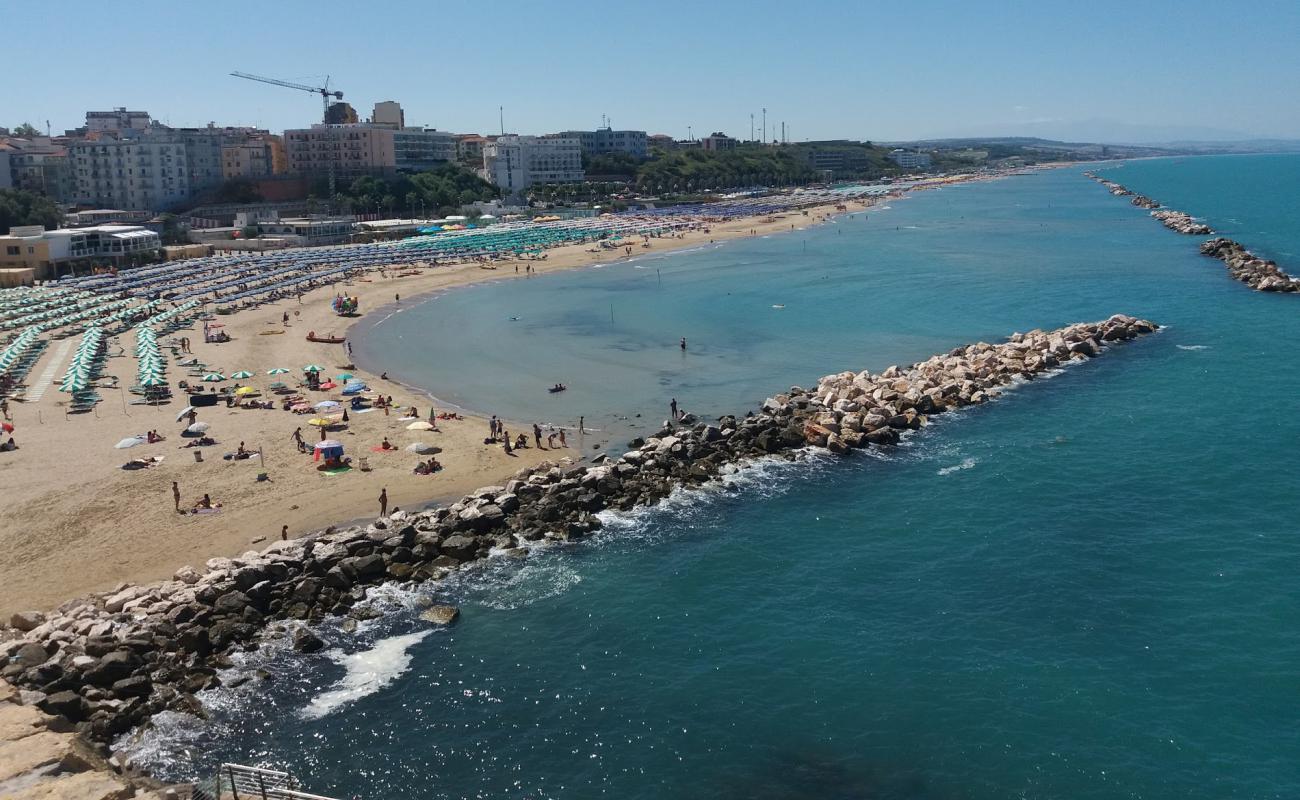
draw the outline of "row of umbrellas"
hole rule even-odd
[[[119,309],[132,304],[134,300],[110,300],[106,302],[102,296],[93,296],[71,304],[72,311],[68,311],[68,304],[60,303],[51,308],[5,321],[0,323],[0,330],[7,330],[39,323],[45,329],[51,329],[97,317],[109,311]]]
[[[23,357],[38,341],[39,328],[35,325],[24,330],[13,339],[0,353],[0,375],[6,374],[21,361]]]
[[[79,393],[88,389],[102,362],[104,347],[104,336],[102,328],[93,325],[85,331],[75,352],[69,367],[59,388],[62,393]]]
[[[161,386],[166,384],[165,375],[166,367],[157,343],[156,333],[153,328],[146,324],[142,324],[136,328],[137,339],[136,354],[138,361],[138,369],[137,376],[139,385],[147,388]]]

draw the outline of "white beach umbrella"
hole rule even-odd
[[[410,424],[411,425],[406,426],[408,430],[421,431],[425,431],[433,429],[434,426],[428,422],[423,420],[419,420]]]
[[[195,410],[195,406],[189,405],[179,412],[176,417],[176,421],[180,421],[184,417]]]
[[[206,422],[197,422],[187,427],[187,432],[192,433],[201,434],[206,432],[210,429],[210,424]]]
[[[145,443],[146,440],[138,437],[129,437],[121,440],[115,445],[115,449],[127,449]]]

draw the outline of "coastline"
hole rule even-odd
[[[487,415],[467,414],[465,420],[440,423],[442,434],[408,434],[394,415],[355,415],[343,438],[349,454],[368,456],[374,471],[329,479],[306,466],[288,435],[307,420],[280,412],[203,409],[201,419],[212,423],[220,445],[204,449],[204,464],[177,448],[175,416],[182,404],[132,409],[109,393],[90,415],[65,416],[58,393],[50,386],[39,401],[12,405],[21,451],[0,463],[7,486],[8,515],[0,525],[0,540],[11,555],[0,567],[0,620],[21,610],[50,608],[89,592],[169,577],[178,567],[236,554],[278,537],[283,524],[293,538],[362,518],[382,488],[387,490],[391,508],[422,507],[501,481],[514,471],[558,454],[529,448],[507,457],[500,448],[483,446]],[[504,261],[493,271],[473,263],[425,268],[417,275],[396,276],[393,272],[422,264],[397,262],[384,278],[376,271],[349,285],[317,288],[300,298],[267,304],[220,319],[234,341],[216,346],[194,341],[194,353],[208,365],[255,371],[254,386],[269,367],[319,363],[331,371],[345,368],[393,399],[397,409],[415,405],[423,417],[435,390],[379,380],[384,364],[352,369],[339,346],[305,342],[305,331],[351,334],[358,324],[372,324],[399,293],[403,308],[454,288],[526,276]],[[831,205],[769,219],[744,218],[715,224],[677,239],[654,239],[651,252],[669,252],[743,237],[806,228],[836,211]],[[539,274],[619,262],[607,251],[588,253],[582,244],[550,249],[544,261],[525,261]],[[446,469],[433,476],[411,475],[414,453],[367,453],[386,436],[400,448],[412,441],[428,441],[443,449],[438,457]],[[170,482],[178,481],[186,507],[205,492],[224,505],[220,513],[200,517],[173,513]],[[354,319],[336,318],[327,307],[335,288],[360,297],[364,315]],[[167,441],[125,453],[113,449],[113,442],[147,428],[167,435]],[[220,454],[241,442],[263,453],[264,461],[222,462]],[[164,456],[160,467],[126,473],[117,466],[135,454]],[[62,368],[57,346],[48,348],[32,372]],[[83,479],[75,486],[49,476],[63,474],[76,462]],[[581,454],[575,446],[557,455],[576,458]],[[268,472],[270,481],[253,481],[258,470]],[[193,330],[177,333],[201,340]]]

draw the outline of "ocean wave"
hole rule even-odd
[[[412,661],[409,649],[433,632],[426,630],[382,639],[367,650],[349,654],[339,650],[330,651],[331,658],[346,669],[346,674],[329,690],[315,697],[300,714],[307,719],[319,719],[340,708],[383,689],[407,671]]]
[[[1199,351],[1209,349],[1209,346],[1205,345],[1176,345],[1177,349],[1188,351]]]
[[[956,472],[973,468],[978,463],[976,458],[969,457],[964,459],[958,464],[944,467],[936,471],[939,476],[945,476]]]

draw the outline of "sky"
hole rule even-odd
[[[49,124],[56,133],[83,124],[85,111],[127,106],[173,126],[252,125],[278,131],[320,121],[319,97],[228,76],[235,70],[315,85],[327,76],[364,119],[379,100],[401,101],[408,123],[457,132],[499,133],[499,106],[508,132],[537,133],[598,127],[606,114],[613,126],[684,137],[718,131],[746,139],[767,108],[767,139],[778,137],[784,121],[789,140],[844,138],[880,141],[972,135],[1039,135],[1134,142],[1183,138],[1300,137],[1300,2],[1196,0],[987,2],[790,2],[727,0],[642,3],[491,0],[487,2],[353,2],[281,0],[264,4],[185,4],[136,0],[121,4],[67,0],[56,5],[0,0],[0,27],[19,34],[5,37],[7,70],[0,82],[0,125]]]

